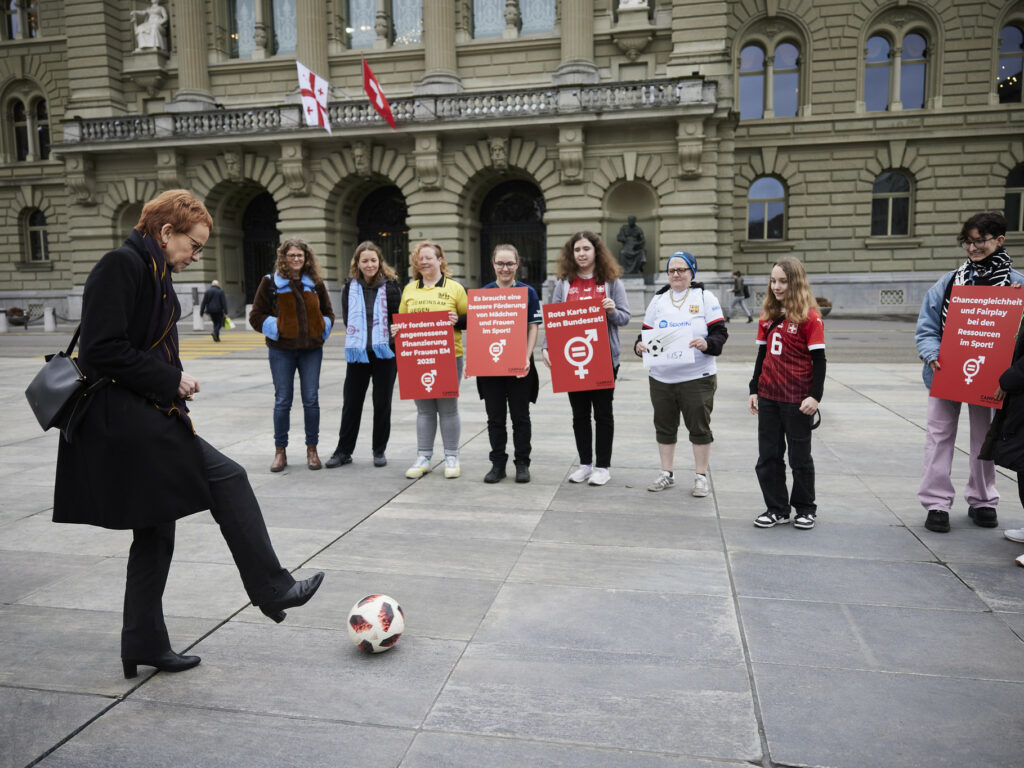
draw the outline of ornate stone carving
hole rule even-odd
[[[630,2],[626,0],[620,0],[618,14],[618,20],[613,33],[613,39],[618,47],[630,61],[635,61],[655,36],[655,29],[650,23],[648,15],[648,7],[646,2]]]
[[[703,125],[701,120],[680,120],[677,133],[677,148],[679,161],[680,177],[685,178],[696,178],[702,174],[701,165],[704,138],[703,131]]]
[[[162,51],[167,51],[167,42],[165,32],[165,28],[168,22],[168,11],[160,5],[159,0],[153,0],[147,10],[130,10],[130,18],[132,22],[137,45],[136,50],[156,49]]]
[[[518,0],[505,0],[504,19],[506,24],[506,28],[505,32],[513,36],[517,34],[521,27],[521,15]]]
[[[440,146],[437,134],[430,134],[418,136],[413,154],[417,177],[421,188],[427,190],[439,189],[441,179]]]
[[[310,177],[308,162],[308,152],[303,142],[283,142],[281,148],[280,171],[291,193],[296,196],[304,196],[308,194]]]
[[[357,174],[365,178],[369,178],[371,174],[371,164],[372,146],[361,140],[353,143],[351,150],[354,167]]]
[[[488,143],[491,163],[494,168],[501,171],[507,170],[508,166],[508,139],[504,137],[488,137]]]
[[[184,187],[184,166],[183,159],[174,149],[166,149],[157,151],[157,159],[156,163],[158,184],[161,189],[174,189]]]
[[[583,182],[584,143],[582,126],[565,126],[559,128],[559,135],[558,152],[561,182],[571,184]]]
[[[241,151],[234,149],[228,149],[223,152],[223,156],[226,168],[228,179],[235,182],[241,182],[243,179],[243,157]]]
[[[81,205],[94,205],[96,202],[94,198],[95,184],[94,162],[92,157],[80,154],[65,154],[64,159],[64,168],[66,187],[69,193],[73,198],[75,203]]]
[[[166,66],[168,59],[168,54],[162,50],[152,49],[150,50],[138,50],[125,56],[123,64],[123,72],[151,97],[155,97],[165,81],[167,73]]]

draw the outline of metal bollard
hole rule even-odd
[[[245,313],[242,320],[246,328],[251,330],[256,331],[249,323],[248,320],[253,304],[245,304]]]
[[[8,323],[6,311],[0,309],[0,333],[7,333],[9,329],[8,328]]]
[[[204,331],[204,322],[202,317],[200,314],[200,309],[199,305],[194,304],[192,310],[192,329],[195,331]]]
[[[57,331],[54,307],[49,306],[45,306],[43,311],[44,319],[44,332],[53,332]]]

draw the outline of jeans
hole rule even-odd
[[[580,464],[591,465],[601,468],[609,468],[611,463],[614,428],[613,403],[614,387],[606,389],[587,390],[568,393],[572,414],[572,423]],[[594,429],[591,425],[591,410],[593,410]],[[617,378],[618,366],[613,371]]]
[[[281,349],[270,347],[268,353],[271,372],[275,390],[275,400],[273,416],[275,447],[287,447],[294,387],[295,370],[299,373],[301,399],[304,413],[305,441],[306,446],[317,446],[318,440],[320,414],[318,398],[319,380],[322,357],[322,347],[302,350]]]
[[[758,396],[758,438],[759,454],[756,471],[767,511],[789,518],[791,506],[798,513],[816,515],[815,492],[815,471],[811,451],[811,427],[814,416],[799,412],[799,403],[781,402]],[[789,463],[793,479],[793,488],[791,496],[787,494],[786,476],[784,458],[788,445]]]
[[[458,407],[458,397],[451,398],[423,399],[414,400],[417,410],[417,445],[418,455],[432,457],[434,441],[439,423],[445,456],[458,457],[461,432],[461,425]],[[461,386],[464,357],[456,357],[458,381]]]
[[[734,313],[734,309],[738,306],[748,318],[752,317],[750,310],[747,307],[745,301],[745,297],[741,296],[734,296],[729,308],[729,311],[727,317],[731,319]]]
[[[359,431],[365,396],[371,380],[373,384],[373,417],[372,450],[374,456],[384,456],[390,436],[392,400],[397,371],[396,358],[378,358],[371,349],[368,354],[369,363],[348,363],[343,390],[343,406],[337,454],[353,455]]]
[[[211,513],[217,523],[232,555],[248,596],[254,605],[260,605],[285,593],[296,581],[281,565],[272,546],[260,508],[243,468],[201,439],[197,438],[212,499]],[[123,658],[150,658],[171,649],[162,608],[162,598],[174,549],[175,521],[170,521],[151,528],[136,529],[128,558],[121,645]]]

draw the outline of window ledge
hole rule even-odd
[[[864,239],[864,246],[869,249],[893,249],[916,248],[921,246],[923,242],[923,238],[915,238],[907,236],[871,236]]]
[[[17,266],[18,270],[39,272],[44,271],[52,271],[54,268],[54,263],[50,259],[45,261],[35,261],[29,262],[23,261],[18,263]]]
[[[738,243],[739,249],[743,252],[780,252],[793,250],[794,246],[793,242],[788,240],[765,239],[763,240],[745,240]]]

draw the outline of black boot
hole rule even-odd
[[[515,483],[526,483],[530,482],[530,478],[529,465],[525,462],[515,462],[516,471],[515,478]]]
[[[504,463],[493,463],[490,471],[484,476],[484,482],[491,484],[499,482],[502,479],[506,477],[506,469]]]

